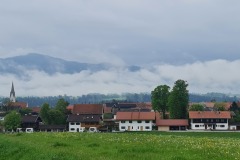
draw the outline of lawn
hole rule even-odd
[[[168,160],[179,160],[192,159],[196,160],[201,159],[224,159],[222,160],[231,159],[240,159],[240,133],[236,132],[162,132],[118,133],[45,133],[35,133],[29,134],[25,133],[15,134],[0,134],[0,159],[3,160],[7,159],[16,160],[22,159],[45,160],[64,160],[62,159],[71,160],[76,160],[81,159],[85,160],[89,159],[102,160],[108,160],[112,159],[116,160],[121,159],[121,160],[130,159],[144,160],[145,159],[149,160],[153,159],[157,160],[161,159]]]

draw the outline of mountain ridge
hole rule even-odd
[[[29,70],[35,70],[42,71],[50,75],[52,75],[56,73],[71,74],[78,73],[84,70],[88,70],[92,72],[95,72],[103,70],[107,70],[114,67],[113,65],[105,63],[92,64],[90,63],[83,63],[74,61],[70,61],[59,58],[41,54],[37,53],[29,53],[29,54],[12,57],[2,59],[1,57],[0,62],[0,73],[3,74],[12,74],[20,76],[21,74],[18,73],[23,73],[24,75],[24,71]],[[140,70],[140,66],[127,66],[127,69],[132,72],[134,72]]]

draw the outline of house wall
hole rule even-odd
[[[196,130],[205,130],[205,129],[209,130],[213,129],[213,125],[215,125],[215,130],[228,130],[228,120],[227,123],[215,123],[211,124],[197,123],[193,123],[193,120],[191,120],[191,129]]]
[[[69,132],[83,132],[85,128],[83,127],[81,127],[81,123],[79,122],[69,122]]]
[[[230,125],[229,128],[231,130],[237,130],[237,126],[235,125]]]
[[[169,129],[170,131],[169,126],[158,126],[158,131],[169,131]]]
[[[119,121],[119,131],[151,131],[152,129],[153,122],[151,121],[147,121],[147,122],[144,120],[140,120],[142,121],[137,122],[139,121]],[[140,122],[142,123],[139,123]],[[150,123],[147,123],[148,122]]]

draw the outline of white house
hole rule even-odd
[[[82,132],[86,129],[85,128],[87,129],[91,127],[96,127],[97,129],[100,125],[101,117],[101,115],[78,115],[70,114],[68,117],[67,121],[69,124],[69,132]]]
[[[196,130],[228,130],[228,122],[230,118],[231,120],[231,115],[229,111],[189,111],[189,117],[191,125],[191,129]]]
[[[155,112],[117,112],[116,116],[116,120],[119,124],[119,131],[150,131],[152,130],[152,126],[155,125]]]

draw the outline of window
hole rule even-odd
[[[199,127],[199,125],[195,125],[195,127]]]
[[[220,125],[221,128],[224,128],[226,126],[224,125]]]
[[[142,123],[142,121],[137,121],[137,123]]]
[[[76,122],[76,125],[80,125],[79,121],[77,124]]]
[[[72,128],[69,130],[74,131],[75,131],[75,128]]]
[[[150,123],[150,121],[148,120],[146,120],[145,123]]]
[[[150,127],[148,126],[146,126],[145,129],[150,129]]]
[[[125,121],[121,121],[121,123],[125,123]]]
[[[129,123],[132,123],[132,121],[129,121]]]
[[[69,124],[74,125],[76,124],[72,122]]]
[[[122,126],[121,129],[125,129],[125,126]]]

